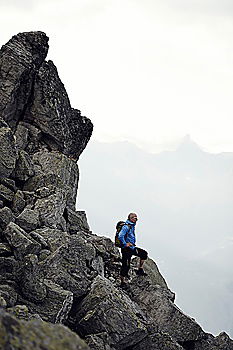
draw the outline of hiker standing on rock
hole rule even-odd
[[[128,219],[122,227],[118,234],[118,238],[119,238],[122,256],[122,264],[120,273],[121,283],[121,287],[126,286],[125,278],[129,278],[128,271],[129,273],[131,257],[136,256],[140,258],[139,267],[135,274],[140,276],[144,276],[148,275],[144,272],[143,267],[144,262],[147,258],[148,255],[146,251],[140,248],[136,247],[135,226],[138,219],[136,213],[131,213],[128,215]]]

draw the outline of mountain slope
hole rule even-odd
[[[95,232],[102,232],[110,237],[114,235],[115,222],[124,217],[133,210],[139,214],[138,230],[138,244],[147,248],[150,254],[159,264],[169,283],[177,292],[179,305],[189,313],[196,317],[207,330],[217,333],[224,328],[232,334],[232,319],[233,311],[231,301],[232,295],[227,286],[231,283],[232,254],[233,220],[232,216],[233,202],[233,153],[211,154],[203,151],[189,138],[185,138],[180,146],[174,151],[168,151],[157,154],[150,154],[127,142],[117,143],[104,143],[92,142],[88,145],[85,155],[80,161],[81,172],[80,181],[81,185],[78,198],[78,207],[87,209],[91,226]],[[206,294],[212,297],[208,300],[201,297]]]

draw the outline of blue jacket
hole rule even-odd
[[[129,247],[133,250],[134,250],[136,241],[135,232],[135,225],[137,224],[130,222],[132,221],[127,220],[125,225],[124,225],[119,233],[118,237],[121,242],[123,247],[126,247],[126,243],[130,242],[134,245]],[[127,225],[130,224],[130,227]]]

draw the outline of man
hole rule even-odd
[[[122,264],[120,273],[121,283],[121,287],[126,286],[125,278],[129,278],[128,274],[130,267],[131,256],[137,256],[140,258],[139,267],[135,274],[140,276],[144,276],[148,275],[144,272],[143,267],[144,262],[147,258],[148,255],[146,251],[137,247],[136,248],[135,226],[138,219],[136,213],[129,213],[127,222],[122,228],[118,236],[122,246],[121,250],[122,256]]]

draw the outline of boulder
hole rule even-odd
[[[19,296],[18,302],[27,305],[28,308],[31,314],[39,314],[41,318],[45,321],[53,323],[61,323],[65,322],[71,309],[73,301],[73,293],[69,291],[62,288],[62,287],[48,279],[45,279],[43,282],[47,292],[46,296],[43,300],[43,302],[34,302],[23,297]]]
[[[152,321],[159,331],[163,333],[167,333],[177,342],[197,341],[205,337],[205,334],[199,325],[190,317],[186,315],[173,303],[174,295],[165,287],[158,284],[154,284],[149,275],[145,277],[138,276],[134,277],[127,291],[132,300],[136,302],[139,306]]]
[[[50,247],[49,246],[47,242],[38,232],[34,231],[32,231],[31,233],[30,231],[30,236],[41,245],[42,249],[46,249]],[[41,252],[42,252],[41,250],[40,254],[41,256]],[[50,250],[49,253],[50,255]]]
[[[142,312],[135,303],[132,302],[122,291],[117,289],[105,278],[97,276],[92,285],[89,293],[82,301],[77,311],[76,320],[76,326],[80,333],[85,336],[106,332],[108,333],[110,346],[119,349],[124,349],[127,347],[132,347],[146,337],[147,330],[145,324],[145,318]]]
[[[0,177],[4,177],[10,176],[15,167],[17,156],[17,154],[13,134],[10,128],[6,127],[1,127],[0,130],[0,143],[1,147],[0,158]]]
[[[65,217],[67,220],[67,229],[70,233],[71,234],[77,233],[79,231],[89,232],[90,230],[89,225],[88,225],[86,216],[85,211],[75,211],[68,207],[68,208],[65,209]]]
[[[146,349],[155,350],[184,350],[184,348],[180,345],[166,333],[154,332],[154,333],[149,335],[145,338],[139,343],[134,346],[133,350],[142,350]]]
[[[0,257],[0,284],[9,284],[13,281],[16,281],[18,273],[17,274],[18,268],[18,264],[14,257]]]
[[[27,234],[24,230],[14,223],[10,222],[6,228],[4,232],[4,235],[13,251],[14,255],[17,260],[22,260],[25,255],[32,253],[36,253],[37,255],[41,249],[41,245],[37,242],[35,241],[29,236]]]
[[[38,168],[35,167],[35,176],[27,181],[24,186],[24,190],[31,191],[35,191],[43,187],[52,188],[56,189],[57,188],[62,189],[66,194],[67,204],[74,209],[76,200],[78,184],[79,176],[79,172],[78,165],[73,160],[61,153],[54,151],[50,152],[46,150],[42,150],[33,154],[33,162]]]
[[[77,235],[67,236],[67,241],[58,248],[44,260],[41,263],[41,267],[45,276],[50,280],[73,293],[76,298],[82,297],[86,294],[90,287],[91,282],[98,273],[92,266],[92,262],[96,255],[95,248],[81,235]]]
[[[13,201],[14,197],[14,192],[9,188],[1,184],[0,185],[0,198],[3,202],[8,204],[9,203]]]
[[[34,175],[34,166],[33,162],[28,153],[23,150],[22,149],[19,153],[19,156],[16,165],[15,169],[14,174],[15,179],[20,181],[24,181],[24,182]]]
[[[0,229],[4,230],[8,224],[12,221],[14,217],[10,208],[9,207],[5,207],[1,209],[0,210]]]
[[[45,148],[41,145],[42,135],[42,134],[41,130],[30,124],[23,121],[22,121],[21,125],[25,127],[28,131],[27,144],[24,150],[29,154],[32,155],[37,152],[41,150],[41,148]]]
[[[107,333],[105,332],[101,333],[99,333],[86,336],[85,339],[86,343],[89,345],[90,349],[95,350],[110,350],[112,349],[109,344],[109,337]]]
[[[37,241],[44,247],[46,244],[46,246],[50,251],[54,252],[62,246],[67,246],[68,242],[70,238],[68,234],[58,229],[52,229],[48,227],[43,227],[30,232],[30,236]]]
[[[21,227],[21,228],[27,232],[33,231],[34,230],[38,227],[39,223],[39,214],[36,210],[28,209],[30,208],[25,208],[21,214],[15,219],[16,224]]]
[[[16,142],[16,146],[18,150],[25,150],[28,144],[29,135],[29,131],[27,127],[21,122],[18,123],[14,136],[15,135]]]
[[[21,263],[20,269],[19,269],[17,278],[22,296],[28,300],[36,303],[43,302],[47,295],[47,289],[44,283],[44,279],[38,262],[38,257],[32,254],[28,254]]]
[[[40,220],[41,225],[44,226],[56,229],[61,229],[62,231],[66,231],[66,222],[64,217],[63,216],[64,211],[66,206],[67,197],[67,193],[63,190],[61,189],[57,189],[56,192],[48,197],[44,198],[40,198],[36,201],[34,209],[39,214]]]
[[[2,350],[13,349],[18,349],[29,350],[33,349],[38,350],[65,350],[86,350],[90,349],[86,343],[76,334],[72,332],[67,328],[61,325],[54,325],[50,323],[47,323],[37,319],[29,321],[26,321],[17,319],[12,315],[0,309],[0,342]]]
[[[12,210],[14,214],[18,216],[23,210],[24,209],[26,205],[26,201],[25,201],[23,192],[21,190],[17,190],[17,191],[14,196],[14,198],[12,204]]]

